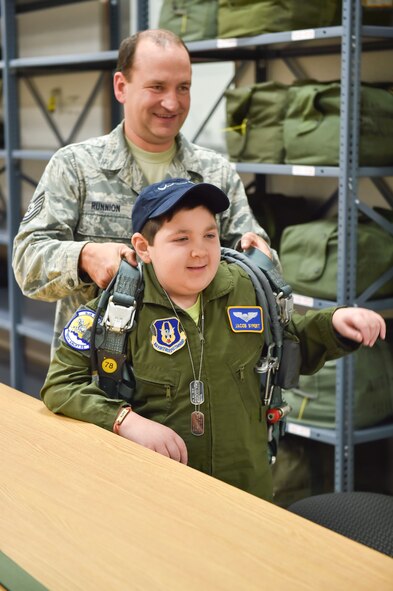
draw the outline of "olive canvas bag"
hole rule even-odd
[[[172,31],[185,41],[194,41],[206,39],[213,39],[217,37],[217,24],[218,0],[164,0],[161,9],[159,17],[159,28],[163,28]]]
[[[295,292],[312,297],[333,300],[337,298],[338,225],[337,218],[313,221],[308,223],[289,226],[284,229],[280,243],[279,253],[284,276]],[[392,268],[393,262],[393,236],[376,223],[360,214],[358,222],[357,243],[357,286],[356,295],[360,295],[385,272]],[[393,296],[393,278],[381,286],[371,299],[376,299]],[[385,218],[393,217],[392,212],[381,208],[377,208],[378,213],[383,214]]]
[[[266,82],[230,89],[225,92],[227,117],[226,140],[229,158],[234,161],[255,162],[282,163],[284,159],[283,128],[286,107],[288,86],[277,82]]]
[[[288,106],[283,128],[286,163],[319,166],[335,166],[339,164],[340,110],[340,98],[341,86],[339,82],[293,84],[288,91]],[[359,164],[370,166],[393,166],[393,86],[382,87],[362,84],[361,89],[360,114]]]
[[[218,37],[223,38],[251,36],[267,33],[309,28],[314,28],[338,24],[337,20],[339,12],[338,7],[338,0],[313,0],[305,2],[304,0],[219,0],[218,13]]]
[[[364,347],[353,353],[355,360],[354,398],[354,428],[363,428],[372,426],[393,416],[393,344],[382,341],[377,341],[373,348]],[[293,421],[325,428],[335,428],[336,380],[337,361],[328,361],[321,370],[310,376],[300,376],[298,388],[284,391],[284,397],[286,401],[292,408],[288,418]]]

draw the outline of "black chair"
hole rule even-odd
[[[364,492],[346,492],[342,493],[330,493],[309,497],[296,502],[289,506],[288,510],[316,523],[390,556],[393,557],[393,496],[376,493]]]

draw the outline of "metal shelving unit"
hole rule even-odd
[[[242,163],[233,164],[238,172],[259,175],[285,175],[306,177],[337,178],[338,189],[339,241],[337,300],[338,304],[365,305],[380,310],[393,309],[393,298],[369,301],[369,290],[356,299],[355,287],[357,214],[359,210],[371,213],[359,200],[357,194],[358,178],[369,176],[388,204],[393,207],[393,196],[383,177],[393,177],[393,167],[358,167],[360,63],[362,51],[382,51],[393,48],[393,27],[361,26],[361,0],[343,0],[342,26],[270,34],[238,39],[218,39],[187,43],[194,63],[234,60],[262,61],[279,57],[286,60],[299,56],[341,54],[341,100],[340,166],[319,167]],[[0,243],[8,246],[8,300],[0,295],[0,327],[10,333],[11,379],[13,387],[23,389],[23,357],[24,337],[28,336],[40,342],[51,342],[52,320],[43,323],[36,320],[33,315],[22,315],[22,297],[14,279],[11,266],[11,243],[19,225],[21,198],[20,162],[26,159],[47,161],[54,151],[21,149],[19,140],[18,95],[18,77],[28,78],[41,74],[94,70],[109,71],[115,66],[119,41],[118,5],[116,1],[111,2],[111,50],[94,53],[21,59],[17,56],[15,19],[18,12],[71,3],[73,0],[16,2],[0,0],[3,56],[0,66],[3,76],[5,135],[5,148],[0,154],[5,163],[9,201],[6,229],[0,227]],[[353,466],[354,448],[356,444],[393,436],[393,425],[354,431],[352,418],[353,410],[354,370],[352,356],[338,362],[336,390],[336,429],[319,429],[289,422],[288,431],[299,436],[317,440],[335,446],[335,487],[337,491],[353,489]],[[138,29],[146,29],[148,20],[148,1],[138,0]],[[298,302],[320,308],[331,305],[335,302],[302,297],[299,293]],[[377,219],[388,231],[392,234],[392,225]],[[113,122],[119,119],[119,111],[113,107]],[[386,281],[393,276],[393,268],[383,277]],[[373,290],[381,285],[379,280],[372,286]]]

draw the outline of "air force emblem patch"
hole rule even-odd
[[[158,319],[151,324],[151,328],[152,336],[151,341],[153,348],[160,352],[161,352],[171,355],[185,345],[186,341],[186,336],[185,332],[181,330],[179,319],[173,317],[173,318]]]
[[[92,310],[86,309],[79,309],[66,326],[63,331],[63,336],[64,340],[71,348],[82,351],[90,350],[90,340],[91,330],[94,320],[95,314]]]
[[[262,333],[264,329],[263,318],[263,311],[261,307],[257,306],[232,306],[227,309],[231,330],[236,333],[241,332],[251,332]]]

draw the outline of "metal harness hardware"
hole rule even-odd
[[[134,322],[136,311],[136,300],[133,305],[129,307],[125,307],[124,305],[116,304],[113,300],[113,296],[110,296],[105,314],[103,318],[103,324],[106,328],[108,330],[118,333],[122,333],[131,330]]]
[[[279,438],[285,433],[285,419],[292,408],[282,399],[282,388],[288,386],[289,381],[287,367],[291,370],[296,366],[296,361],[292,366],[288,357],[296,358],[293,347],[288,347],[284,339],[284,328],[290,322],[293,310],[293,299],[291,287],[285,281],[275,267],[271,259],[257,249],[249,249],[245,254],[225,248],[222,251],[222,259],[238,264],[247,271],[253,283],[256,292],[258,304],[264,309],[269,319],[265,327],[265,342],[267,350],[264,356],[260,358],[255,370],[261,377],[261,393],[262,403],[267,410],[269,462],[273,464],[276,459]]]

